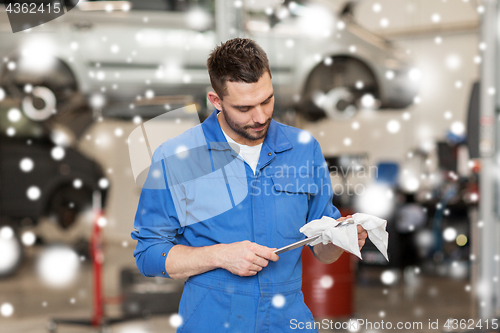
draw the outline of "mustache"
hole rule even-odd
[[[255,128],[259,128],[261,127],[269,124],[271,120],[271,118],[269,118],[265,123],[261,124],[257,124],[250,126],[251,125],[245,126],[245,129]]]

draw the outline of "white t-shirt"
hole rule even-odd
[[[236,142],[227,135],[221,127],[221,129],[228,143],[233,143],[237,145],[238,145],[239,149],[240,149],[239,154],[248,164],[252,169],[255,175],[257,165],[259,160],[262,143],[258,145],[254,146],[249,146],[240,144]]]

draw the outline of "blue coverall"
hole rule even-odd
[[[138,268],[143,275],[150,277],[169,277],[165,269],[165,260],[170,249],[177,244],[196,247],[247,240],[272,248],[279,248],[304,238],[298,229],[308,222],[326,215],[336,219],[340,217],[339,211],[333,206],[331,182],[326,163],[318,143],[308,132],[278,123],[272,120],[261,150],[259,162],[255,174],[248,164],[241,162],[246,180],[244,188],[248,190],[242,196],[226,176],[231,172],[226,170],[223,177],[215,177],[227,190],[225,196],[219,196],[215,190],[198,187],[181,190],[168,179],[168,185],[161,189],[143,187],[135,220],[132,238],[138,241],[134,254]],[[301,290],[302,280],[301,247],[282,254],[277,262],[269,261],[268,265],[254,276],[240,277],[220,268],[189,277],[185,284],[178,314],[184,319],[177,332],[292,332],[290,321],[294,319],[298,322],[313,322],[312,314],[305,304]],[[217,120],[217,109],[201,124],[162,144],[154,153],[153,162],[163,160],[179,144],[203,133],[210,160],[216,149],[222,149],[218,143],[227,142]],[[211,208],[205,204],[214,202],[214,197],[219,198],[215,201],[222,206],[207,215]],[[215,174],[225,167],[216,166],[211,159],[211,171]],[[166,180],[170,174],[164,162],[160,167]],[[189,183],[189,179],[181,180],[177,183]],[[240,159],[233,150],[233,157]]]

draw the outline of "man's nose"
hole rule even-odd
[[[254,123],[264,124],[266,122],[267,118],[265,114],[264,110],[261,105],[254,107],[254,111],[252,115],[252,119]]]

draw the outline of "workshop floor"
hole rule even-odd
[[[355,317],[372,323],[391,322],[394,326],[398,322],[423,322],[422,329],[412,331],[427,332],[444,331],[443,325],[448,318],[467,319],[474,317],[471,295],[467,290],[468,281],[437,277],[421,276],[410,285],[401,282],[395,286],[387,287],[378,282],[376,278],[370,283],[356,285]],[[32,249],[17,275],[0,281],[0,304],[7,302],[12,304],[15,312],[9,317],[0,317],[0,332],[5,333],[24,333],[47,332],[46,326],[50,318],[89,318],[92,300],[91,267],[88,263],[81,266],[80,273],[74,287],[60,290],[49,289],[43,286],[36,274],[34,256],[36,249]],[[165,333],[176,332],[169,322],[169,316],[154,316],[146,320],[137,320],[112,326],[108,331],[114,333]],[[63,325],[58,327],[57,332],[65,333],[98,332],[98,330],[84,327]],[[107,313],[111,316],[120,314],[119,304],[107,305]],[[382,332],[390,330],[361,327],[360,332]],[[428,329],[429,319],[433,322],[439,320],[439,330]],[[116,285],[106,281],[106,290],[117,290]],[[375,277],[379,276],[380,271],[374,269],[370,272]],[[106,273],[105,280],[111,275],[116,280],[116,273]],[[107,262],[111,262],[113,258],[107,256]],[[340,323],[346,319],[337,318]],[[319,332],[329,332],[328,328]]]

